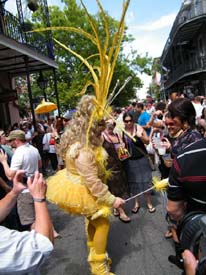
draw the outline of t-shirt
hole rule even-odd
[[[138,124],[141,126],[145,126],[150,119],[150,115],[145,111],[143,112],[142,112],[138,119]],[[149,137],[151,130],[151,129],[145,129],[146,132]]]
[[[41,158],[39,153],[37,149],[33,146],[28,143],[25,144],[20,146],[15,150],[15,151],[13,156],[11,160],[11,164],[10,169],[16,171],[20,169],[21,169],[25,170],[28,175],[34,175],[35,171],[38,171],[38,163]]]
[[[196,118],[197,118],[201,117],[202,113],[203,107],[199,102],[199,104],[192,102],[193,105],[195,109],[196,113]]]
[[[129,111],[128,114],[131,114],[133,118],[133,120],[136,124],[138,121],[138,119],[140,115],[141,114],[137,112],[137,111],[133,109]]]
[[[1,237],[0,242],[0,257],[1,261],[0,268],[0,274],[9,275],[20,275],[31,274],[36,275],[40,274],[39,271],[39,267],[44,261],[51,253],[53,249],[53,245],[48,238],[41,234],[37,233],[33,230],[30,232],[26,231],[20,232],[13,230],[7,229],[6,227],[0,226],[0,233]]]
[[[46,133],[44,136],[42,141],[43,145],[43,150],[48,150],[49,153],[54,153],[52,154],[56,153],[55,144],[51,144],[50,139],[51,141],[52,135],[52,133]]]

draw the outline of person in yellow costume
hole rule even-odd
[[[105,115],[111,117],[108,110],[112,102],[127,82],[116,92],[117,84],[111,92],[110,86],[124,35],[125,27],[124,21],[130,0],[123,1],[123,7],[121,17],[115,32],[110,32],[110,22],[99,0],[96,0],[102,19],[98,26],[88,12],[82,0],[80,0],[88,19],[91,28],[92,29],[88,32],[78,27],[66,27],[62,26],[41,28],[36,30],[32,30],[32,32],[56,31],[60,30],[79,34],[91,42],[96,46],[96,50],[88,57],[82,56],[60,41],[53,37],[55,43],[79,59],[89,72],[90,78],[85,84],[80,94],[85,94],[90,86],[93,90],[94,96],[88,95],[84,95],[78,104],[77,111],[68,128],[61,138],[61,144],[62,156],[66,163],[66,169],[60,171],[48,180],[48,189],[47,196],[48,200],[57,204],[70,213],[85,216],[86,220],[86,228],[88,239],[89,255],[88,260],[91,267],[91,271],[93,275],[115,275],[109,271],[109,266],[111,262],[107,255],[106,251],[107,241],[110,223],[108,217],[110,213],[110,207],[117,208],[121,206],[126,202],[122,199],[114,196],[109,192],[106,184],[106,180],[109,175],[105,168],[107,155],[102,146],[101,133],[105,128],[105,123],[104,119]],[[93,57],[99,57],[99,63]],[[104,27],[104,32],[100,32]]]
[[[109,174],[105,169],[107,154],[102,145],[101,133],[105,128],[105,121],[93,119],[89,127],[91,116],[95,108],[95,97],[90,95],[84,95],[78,104],[76,113],[69,126],[61,138],[61,148],[66,164],[66,169],[60,171],[48,180],[48,187],[47,196],[48,200],[57,204],[70,213],[84,216],[86,220],[87,242],[89,249],[89,255],[88,260],[91,267],[92,274],[97,275],[112,275],[113,273],[109,272],[109,265],[111,262],[106,252],[107,241],[110,224],[108,216],[109,216],[111,207],[117,208],[124,204],[124,200],[118,197],[113,196],[109,191],[105,181]],[[87,129],[90,128],[89,135]]]

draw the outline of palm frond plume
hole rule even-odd
[[[94,53],[90,57],[85,58],[55,38],[53,38],[56,43],[75,56],[87,67],[92,77],[92,81],[88,81],[83,88],[83,92],[87,92],[86,91],[89,85],[93,87],[96,98],[95,102],[96,106],[94,113],[91,117],[91,119],[102,119],[105,113],[107,107],[107,99],[117,59],[119,54],[122,41],[124,34],[125,25],[124,23],[126,14],[130,1],[131,0],[126,0],[123,4],[123,8],[121,16],[118,27],[115,33],[111,36],[109,29],[109,25],[107,17],[105,12],[99,0],[96,0],[98,6],[103,19],[104,31],[105,35],[104,39],[101,38],[97,28],[92,18],[82,0],[80,1],[86,13],[90,25],[93,33],[89,33],[80,28],[72,27],[53,27],[41,28],[31,31],[34,32],[42,32],[50,30],[63,30],[80,34],[91,41],[95,45],[97,49],[97,53]],[[90,58],[98,53],[99,59],[99,65],[94,67],[90,63]]]

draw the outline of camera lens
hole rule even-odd
[[[25,185],[27,185],[27,181],[28,177],[24,174],[22,178],[22,183]]]

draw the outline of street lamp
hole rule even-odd
[[[46,89],[48,84],[48,80],[43,77],[42,71],[40,71],[40,74],[37,80],[37,83],[41,90],[43,90],[43,93],[45,101],[47,101],[47,98],[45,90]]]

